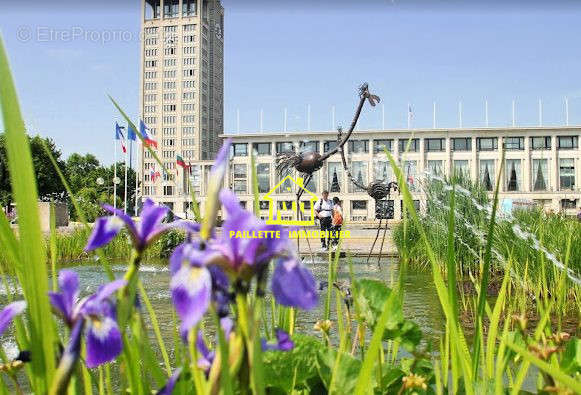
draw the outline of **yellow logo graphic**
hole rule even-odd
[[[314,205],[318,198],[316,195],[304,187],[302,178],[294,178],[289,175],[287,175],[264,196],[264,200],[269,201],[269,215],[266,224],[292,225],[295,226],[307,226],[315,224],[315,216]],[[291,219],[285,219],[281,218],[281,214],[277,209],[275,202],[271,195],[275,193],[279,188],[287,190],[280,192],[291,192],[291,187],[287,184],[292,183],[305,192],[309,198],[310,206],[310,212],[306,219],[295,218]],[[283,210],[292,210],[292,215],[297,217],[297,203],[295,199],[289,206],[286,201],[281,202]],[[305,217],[305,201],[300,201],[299,206],[299,212]],[[282,187],[284,183],[285,187],[281,188]]]

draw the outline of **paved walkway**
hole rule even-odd
[[[347,251],[351,252],[351,256],[368,256],[377,233],[377,228],[373,229],[367,228],[347,228],[349,231],[349,237],[344,238],[341,249],[343,252]],[[299,243],[300,249],[300,253],[307,255],[312,252],[318,255],[328,255],[321,248],[320,238],[309,238],[311,251],[309,250],[309,245],[305,239],[301,238]],[[386,231],[382,252],[382,256],[398,257],[397,249],[392,239],[391,225]],[[373,256],[378,256],[380,251],[384,231],[383,227],[371,254]],[[318,228],[310,227],[305,230],[315,231]]]

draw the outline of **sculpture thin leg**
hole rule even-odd
[[[382,220],[382,218],[380,218],[380,221],[377,229],[377,233],[375,238],[368,255],[366,263],[368,263],[372,253],[375,245],[378,239],[381,228]]]
[[[382,251],[388,227],[388,222],[386,219],[385,224],[385,226],[382,239],[381,245],[378,257],[378,265],[380,268],[380,262],[382,255]]]

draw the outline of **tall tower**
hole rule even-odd
[[[219,0],[142,0],[141,45],[141,76],[140,99],[141,116],[149,130],[149,134],[158,142],[157,154],[168,171],[165,175],[146,149],[141,155],[143,196],[168,205],[177,212],[184,212],[187,202],[184,169],[176,167],[176,159],[179,154],[186,162],[213,159],[221,145],[219,135],[223,133],[223,62],[224,10]],[[151,177],[152,170],[160,173],[160,177]]]

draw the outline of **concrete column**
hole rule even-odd
[[[452,152],[452,139],[448,132],[448,135],[446,139],[446,156],[442,167],[442,171],[443,171],[445,176],[449,176],[451,173],[451,168],[452,158],[451,160]]]
[[[551,186],[553,191],[559,191],[559,170],[557,154],[557,135],[553,135],[551,141],[551,154],[549,164],[550,169],[549,170],[549,174]],[[556,209],[559,207],[555,207],[555,211]]]
[[[476,142],[477,144],[476,137],[472,137],[471,140],[471,162],[472,162],[471,166],[472,180],[475,181],[479,179],[479,167],[477,151]]]
[[[531,156],[530,137],[526,136],[524,138],[524,154],[525,152],[523,163],[523,169],[524,173],[523,178],[523,192],[529,192],[532,190],[531,183],[531,166],[532,168]]]
[[[425,169],[425,138],[421,137],[420,139],[419,137],[420,149],[420,158],[419,162],[417,166],[417,174],[421,174]]]

